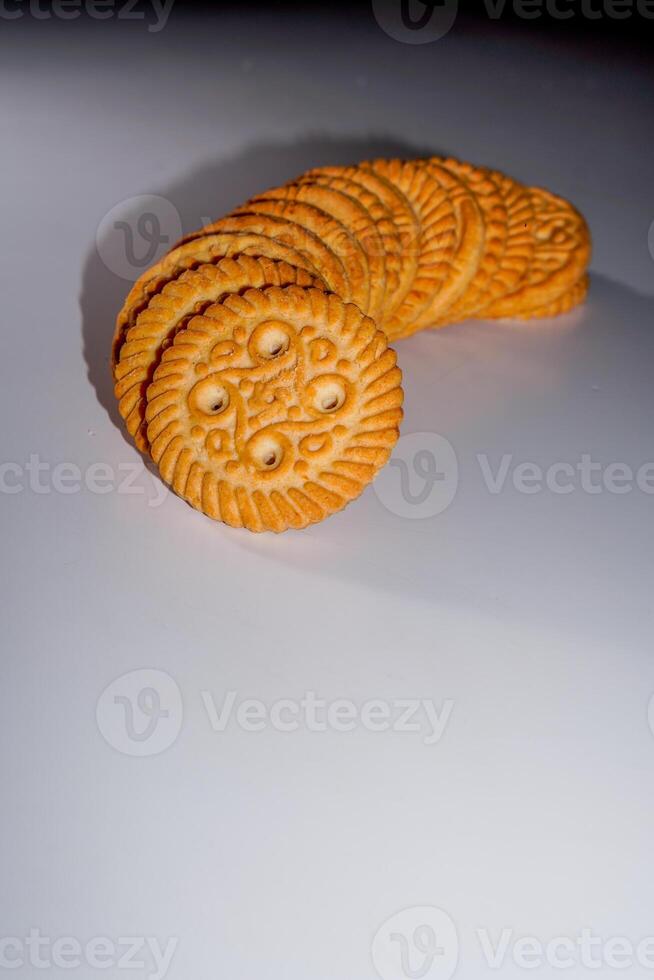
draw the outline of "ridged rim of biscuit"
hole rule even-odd
[[[316,280],[308,273],[283,261],[239,255],[235,258],[226,257],[215,264],[203,264],[192,270],[187,270],[178,278],[169,282],[153,297],[128,331],[119,353],[119,358],[114,371],[115,390],[119,411],[130,434],[141,451],[147,451],[148,443],[145,428],[146,390],[164,350],[191,317],[200,314],[210,318],[214,313],[214,307],[232,293],[251,287],[258,288],[295,284],[301,286],[317,286]]]
[[[390,180],[406,198],[417,220],[420,230],[420,236],[417,244],[417,266],[411,288],[394,314],[385,319],[385,327],[391,339],[409,335],[413,324],[430,306],[452,272],[459,230],[459,217],[447,190],[432,177],[428,169],[416,161],[386,160],[372,160],[360,165]]]
[[[528,320],[539,318],[553,318],[568,312],[575,308],[585,300],[589,286],[589,275],[583,275],[578,281],[549,303],[539,307],[534,307],[523,313],[514,314],[511,319]],[[492,319],[500,319],[496,317]]]
[[[350,281],[344,264],[325,239],[313,229],[301,224],[288,214],[284,215],[268,210],[257,211],[245,204],[198,232],[198,241],[206,235],[227,231],[236,231],[257,233],[272,241],[282,244],[293,249],[304,257],[303,267],[313,266],[329,289],[351,301]]]
[[[491,317],[528,315],[531,310],[549,306],[572,287],[584,274],[589,261],[591,248],[589,230],[584,218],[568,201],[540,188],[527,188],[533,211],[533,219],[529,229],[533,244],[533,251],[524,276],[516,288],[484,309],[484,314]]]
[[[246,290],[242,295],[231,294],[218,308],[215,319],[195,317],[164,353],[147,392],[147,422],[152,455],[165,481],[186,501],[214,519],[255,531],[304,527],[334,513],[358,496],[389,457],[402,416],[401,373],[383,332],[355,306],[313,288],[289,287]],[[320,368],[325,358],[341,372],[342,402],[332,392],[337,423],[325,436],[322,412],[332,411],[331,405],[316,409],[313,400],[336,384],[330,371],[313,376],[301,395],[310,400],[310,408],[288,404],[292,397],[278,393],[272,402],[246,372],[251,368],[224,367],[228,349],[245,345],[252,358],[261,356],[257,347],[252,353],[257,329],[290,331],[287,349],[265,357],[285,356],[299,331],[311,345],[311,360]],[[254,418],[248,415],[247,440],[241,432],[232,438],[239,443],[240,460],[225,458],[230,429],[205,431],[197,420],[215,412],[233,411],[243,424],[244,398],[255,398],[255,409],[268,404]],[[281,447],[272,472],[264,470],[270,461],[254,459],[256,452],[269,452],[268,444],[253,448],[276,427],[285,431],[273,436]],[[262,373],[271,383],[276,371],[290,371],[296,385],[301,376],[299,362],[273,366],[264,358]],[[303,453],[314,453],[314,462],[292,456],[291,445],[299,445],[300,435],[307,440]],[[285,403],[288,412],[281,420],[265,425]],[[222,393],[216,406],[209,405],[219,389]],[[360,385],[360,393],[353,402],[354,385]],[[228,432],[218,438],[211,431]],[[310,442],[317,429],[318,443]]]
[[[490,175],[500,189],[507,214],[507,235],[503,252],[497,268],[488,285],[488,294],[485,302],[477,308],[476,315],[479,319],[487,317],[493,304],[501,302],[520,288],[526,280],[535,249],[535,243],[532,231],[534,220],[534,210],[532,198],[528,188],[517,181],[497,171],[490,171]]]
[[[401,242],[400,234],[389,207],[376,192],[350,177],[327,172],[329,168],[316,168],[296,178],[295,182],[333,188],[339,190],[351,200],[356,202],[365,209],[376,231],[376,237],[383,252],[385,272],[384,305],[379,315],[378,322],[382,325],[384,314],[396,306],[397,296],[400,288]],[[364,246],[366,253],[370,254],[370,246]]]
[[[352,250],[363,257],[367,276],[368,298],[366,306],[358,304],[365,313],[378,321],[384,309],[386,293],[386,259],[382,241],[375,224],[366,208],[357,200],[338,188],[298,179],[266,194],[303,201],[336,219],[344,229],[346,248],[346,267],[350,267],[348,260]]]
[[[448,275],[424,310],[400,334],[404,336],[426,327],[432,328],[452,322],[450,311],[466,293],[476,274],[483,258],[486,235],[486,227],[482,210],[476,197],[465,180],[447,168],[436,157],[417,162],[428,170],[429,175],[446,194],[457,218],[456,240]]]
[[[488,294],[493,278],[500,271],[508,234],[508,214],[500,187],[488,169],[450,158],[430,158],[430,163],[436,163],[445,168],[466,185],[478,204],[482,217],[484,229],[483,245],[476,269],[463,294],[455,301],[442,318],[443,322],[457,322],[474,316],[477,311],[488,299]]]
[[[328,167],[320,168],[321,172],[329,174],[338,172],[376,194],[389,210],[400,241],[398,287],[392,303],[385,312],[380,323],[388,334],[388,324],[395,318],[412,286],[418,265],[418,246],[421,230],[419,221],[405,194],[384,175],[375,171],[365,164],[359,164],[348,167]]]
[[[316,262],[329,288],[348,301],[355,302],[362,309],[367,310],[369,299],[369,277],[365,258],[357,242],[344,246],[344,240],[347,234],[345,227],[332,215],[304,202],[263,194],[250,200],[232,212],[234,216],[284,223],[289,229],[287,242],[311,254],[315,242],[330,255]],[[271,190],[271,195],[282,190],[278,188]]]
[[[528,188],[498,171],[486,170],[487,174],[499,188],[506,214],[507,227],[503,250],[498,257],[497,265],[487,283],[486,296],[475,311],[475,318],[487,318],[490,307],[513,293],[524,283],[534,251],[534,242],[531,230],[534,218],[533,203]]]
[[[291,265],[304,269],[318,279],[323,279],[314,265],[303,253],[261,234],[234,231],[206,235],[199,238],[179,243],[135,282],[127,296],[117,317],[112,343],[111,360],[113,371],[118,360],[121,346],[129,329],[135,322],[138,315],[147,305],[153,296],[160,292],[168,282],[175,280],[186,271],[202,264],[214,264],[226,257],[238,254],[263,255],[271,259],[286,261]]]

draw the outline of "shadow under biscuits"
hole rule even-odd
[[[399,157],[410,158],[443,152],[435,147],[428,148],[409,145],[390,136],[375,135],[359,138],[315,133],[291,143],[264,143],[252,145],[233,157],[212,161],[195,169],[175,183],[162,187],[153,186],[148,192],[166,198],[180,212],[183,234],[188,234],[208,221],[217,219],[255,194],[284,183],[312,167],[323,165],[347,165],[377,157]],[[110,349],[116,316],[131,286],[130,282],[111,271],[102,260],[95,242],[84,261],[80,299],[83,351],[88,377],[99,401],[128,443],[132,445],[118,412],[110,370]],[[124,232],[114,228],[109,231],[103,244],[124,246]],[[138,218],[136,214],[122,218],[130,225]]]

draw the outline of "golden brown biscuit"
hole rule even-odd
[[[462,177],[446,167],[436,158],[419,161],[427,168],[431,177],[447,196],[457,218],[456,242],[449,273],[426,308],[410,326],[410,333],[425,327],[435,328],[452,322],[451,310],[455,303],[466,293],[478,270],[483,257],[486,237],[486,228],[481,207],[476,196]]]
[[[378,194],[350,177],[338,173],[339,170],[353,171],[353,168],[316,168],[297,178],[295,182],[329,188],[340,191],[348,201],[356,203],[363,208],[368,218],[370,231],[361,229],[357,234],[364,250],[368,256],[382,255],[384,262],[383,305],[379,314],[379,322],[383,317],[385,310],[393,307],[399,286],[401,240],[399,231],[395,224],[390,210]],[[371,271],[374,280],[375,273]]]
[[[323,275],[330,288],[349,301],[355,302],[364,313],[368,311],[370,296],[370,280],[366,258],[359,242],[349,236],[346,228],[334,215],[304,200],[294,198],[291,190],[283,186],[251,200],[231,214],[239,216],[263,216],[277,220],[284,219],[296,227],[296,248],[306,239],[316,238],[328,249],[339,267],[339,274],[345,277],[346,286],[324,263],[320,266],[323,270]]]
[[[588,291],[589,281],[588,275],[584,275],[570,288],[556,299],[544,306],[530,309],[529,312],[516,314],[514,318],[521,319],[544,318],[555,317],[567,312],[582,303],[585,299]]]
[[[116,396],[120,413],[130,434],[141,451],[146,451],[148,447],[145,422],[145,392],[163,352],[190,317],[201,313],[210,319],[215,313],[215,304],[220,303],[228,295],[249,287],[283,286],[294,284],[301,286],[317,285],[316,280],[303,270],[279,261],[242,255],[234,259],[226,258],[215,264],[205,264],[184,272],[180,277],[166,284],[160,292],[151,298],[149,304],[138,316],[135,323],[128,331],[119,352],[119,359],[114,371]]]
[[[415,244],[417,264],[412,286],[397,310],[385,317],[384,325],[390,338],[404,337],[436,321],[443,307],[450,304],[462,288],[462,280],[469,275],[469,250],[477,247],[476,242],[481,224],[474,201],[454,176],[425,165],[423,161],[377,160],[361,166],[385,177],[403,193],[418,222],[419,236]]]
[[[530,311],[549,306],[572,288],[584,274],[590,258],[590,235],[586,222],[573,206],[563,199],[539,188],[529,188],[528,192],[532,203],[533,218],[528,227],[533,244],[533,251],[524,274],[517,286],[501,298],[484,307],[482,315],[486,317],[528,316]]]
[[[137,280],[130,291],[118,315],[112,342],[112,370],[115,369],[122,343],[128,330],[135,322],[138,315],[147,305],[151,298],[163,289],[166,284],[182,275],[186,270],[194,268],[201,264],[216,263],[225,257],[238,254],[263,255],[271,259],[284,260],[294,266],[304,269],[320,280],[320,275],[310,259],[305,255],[288,246],[270,239],[263,235],[230,231],[204,236],[176,246]]]
[[[332,167],[324,168],[324,172],[330,174],[339,172],[366,190],[376,194],[388,210],[397,236],[388,237],[385,242],[385,247],[392,250],[386,255],[395,255],[398,263],[398,282],[397,289],[389,295],[386,307],[380,325],[388,332],[389,321],[394,318],[411,289],[417,272],[420,236],[421,232],[420,224],[415,212],[405,194],[388,178],[372,169],[366,164],[344,168]]]
[[[341,255],[347,268],[352,260],[356,261],[362,255],[367,281],[368,293],[367,306],[361,306],[362,311],[377,321],[384,310],[386,290],[386,265],[383,245],[373,220],[364,206],[338,188],[298,180],[287,184],[284,188],[269,193],[307,202],[338,220],[344,230],[343,242],[345,251]]]
[[[498,172],[436,157],[416,161],[373,160],[354,167],[321,167],[256,197],[229,215],[188,236],[134,284],[118,317],[111,354],[119,409],[140,450],[150,450],[164,477],[188,502],[216,519],[255,530],[302,527],[339,509],[361,492],[390,454],[402,413],[401,377],[386,341],[465,318],[550,317],[573,308],[587,295],[590,236],[583,218],[566,201],[538,188],[528,188]]]
[[[425,161],[376,160],[356,167],[318,169],[247,204],[235,214],[197,231],[135,284],[118,319],[113,350],[114,364],[125,333],[149,298],[184,269],[239,251],[282,259],[319,277],[344,300],[355,300],[364,312],[374,314],[391,339],[403,337],[428,326],[441,326],[465,317],[525,317],[564,302],[585,271],[590,253],[590,240],[584,220],[567,202],[539,189],[527,188],[497,172],[448,159],[432,158]],[[382,237],[369,207],[375,209],[388,230]]]
[[[300,207],[291,203],[282,207],[277,206],[279,202],[272,202],[273,206],[262,208],[257,212],[247,205],[237,209],[229,215],[200,230],[195,240],[200,240],[207,235],[225,232],[254,233],[292,249],[304,257],[303,267],[310,271],[309,266],[320,270],[318,274],[328,288],[349,301],[351,297],[351,280],[344,264],[332,248],[329,240],[332,235],[336,236],[340,233],[339,224],[328,216],[321,222],[320,233],[309,225],[306,214],[300,214]],[[189,235],[186,242],[191,246],[194,239]]]
[[[484,319],[488,307],[494,302],[503,298],[518,287],[525,277],[534,251],[534,241],[530,229],[533,224],[533,204],[528,188],[498,172],[482,168],[473,168],[498,188],[502,204],[503,218],[490,226],[501,239],[489,260],[489,266],[481,273],[487,277],[485,283],[476,295],[473,293],[475,307],[474,312],[466,310],[466,315]],[[461,300],[461,304],[467,304],[468,290]],[[457,317],[461,317],[461,310],[455,310]],[[482,207],[485,197],[479,199]]]
[[[486,168],[478,168],[451,158],[430,158],[429,164],[438,164],[456,176],[466,186],[478,204],[483,222],[483,245],[477,258],[473,274],[460,297],[441,316],[437,325],[463,320],[473,316],[482,305],[490,301],[489,293],[493,277],[499,273],[508,237],[508,214],[501,188]]]
[[[304,527],[338,510],[360,494],[388,458],[398,435],[402,401],[401,374],[383,333],[353,305],[316,289],[293,287],[248,290],[242,295],[229,295],[210,318],[202,315],[193,318],[163,355],[147,393],[147,423],[152,455],[163,477],[181,497],[212,518],[255,531]]]

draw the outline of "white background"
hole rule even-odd
[[[107,366],[112,321],[129,284],[106,267],[96,248],[96,232],[107,211],[136,194],[160,194],[174,204],[186,230],[310,166],[382,155],[443,152],[492,166],[571,198],[589,220],[595,242],[591,296],[583,309],[560,319],[530,323],[471,323],[413,337],[397,346],[406,394],[404,433],[439,433],[451,443],[458,461],[458,484],[451,505],[431,518],[411,519],[384,506],[372,487],[343,512],[304,532],[257,536],[213,524],[172,495],[153,508],[160,484],[147,469],[135,480],[142,493],[34,492],[25,475],[22,491],[0,494],[2,602],[0,921],[3,936],[25,937],[33,927],[50,937],[178,937],[170,980],[373,978],[372,940],[383,921],[406,907],[436,906],[449,913],[459,935],[459,977],[488,976],[475,930],[574,939],[586,926],[605,939],[654,935],[652,820],[654,748],[647,707],[654,690],[652,647],[653,497],[634,486],[629,492],[517,492],[512,466],[592,460],[638,467],[653,460],[653,260],[647,239],[653,217],[652,71],[617,44],[608,57],[599,41],[580,46],[571,36],[505,31],[498,24],[458,27],[432,44],[410,45],[389,38],[372,17],[323,19],[308,7],[294,16],[216,14],[203,21],[179,13],[156,35],[143,23],[0,22],[0,106],[2,130],[2,460],[23,468],[33,453],[46,462],[123,467],[140,459],[117,424]],[[232,719],[224,732],[213,732],[201,692],[221,704],[228,691],[272,705],[278,698],[423,699],[454,705],[442,740],[425,746],[423,733],[245,730]],[[107,744],[96,720],[97,699],[113,680],[140,667],[165,671],[179,688],[184,715],[176,739],[161,753],[134,758]],[[496,470],[504,453],[513,460],[504,488],[495,495],[485,485],[478,453]],[[86,965],[75,976],[123,976]],[[522,976],[508,954],[501,976]],[[26,963],[14,976],[47,975]],[[637,964],[622,976],[652,975]]]

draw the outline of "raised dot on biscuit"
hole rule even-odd
[[[217,416],[226,410],[230,402],[230,397],[227,388],[214,376],[208,376],[199,381],[192,389],[189,395],[189,405],[191,410],[206,416]]]
[[[277,320],[260,323],[250,338],[249,348],[255,357],[265,360],[271,360],[289,351],[290,341],[287,325]]]
[[[313,380],[309,386],[309,397],[311,406],[318,412],[326,414],[334,412],[341,408],[346,400],[347,394],[344,382],[336,375],[324,375]]]

